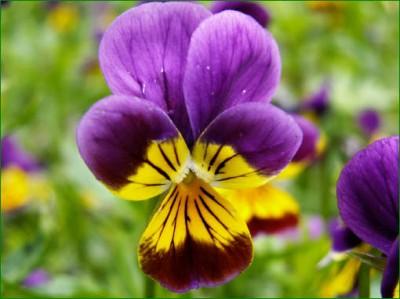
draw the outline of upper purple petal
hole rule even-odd
[[[115,20],[105,33],[100,46],[99,54],[100,64],[108,84],[114,94],[123,95],[134,95],[152,102],[165,110],[188,141],[192,140],[190,126],[185,106],[182,88],[183,73],[185,68],[190,39],[193,32],[202,21],[211,14],[203,6],[190,3],[175,3],[148,3],[140,5],[125,12]]]
[[[318,129],[313,123],[301,116],[296,115],[292,116],[302,131],[303,135],[302,142],[298,150],[292,160],[296,162],[300,161],[309,160],[315,158],[317,154],[317,147],[318,139],[320,134]]]
[[[399,136],[394,136],[378,140],[356,154],[343,169],[337,184],[338,205],[341,217],[346,225],[361,239],[379,249],[387,254],[393,242],[398,235],[398,211],[399,205],[398,200],[399,196],[398,183],[398,170]]]
[[[386,266],[384,271],[382,280],[381,285],[381,293],[383,298],[392,298],[390,297],[398,298],[399,294],[394,295],[394,291],[396,286],[399,282],[399,242],[398,237],[391,247],[386,263]]]
[[[358,122],[361,129],[367,136],[371,135],[377,131],[379,129],[381,120],[379,114],[376,110],[372,109],[367,109],[362,111],[361,111],[358,116]]]
[[[225,10],[235,10],[251,16],[263,27],[267,27],[270,21],[270,15],[265,7],[257,3],[249,1],[215,1],[210,9],[213,13],[217,13],[221,12]]]
[[[269,104],[253,103],[249,103],[230,108],[222,113],[209,125],[200,138],[201,141],[205,142],[232,146],[236,152],[241,156],[260,173],[269,176],[275,175],[281,170],[291,161],[301,142],[302,134],[292,117],[281,110]]]
[[[146,157],[147,149],[151,141],[157,140],[161,141],[176,137],[179,133],[173,123],[163,111],[152,103],[144,101],[134,97],[120,96],[113,96],[103,99],[92,106],[82,119],[77,129],[77,141],[79,150],[82,157],[89,168],[97,178],[108,186],[115,189],[119,188],[124,185],[128,184],[128,177],[136,172],[143,163]]]
[[[192,36],[188,56],[188,60],[184,78],[184,93],[188,112],[195,137],[199,135],[216,116],[223,111],[238,104],[249,102],[270,101],[279,82],[281,66],[278,47],[270,33],[265,31],[254,19],[236,11],[225,11],[210,17],[200,24]]]
[[[12,166],[17,166],[22,169],[26,171],[36,171],[41,169],[40,165],[36,159],[31,155],[22,149],[14,138],[10,136],[4,136],[1,141],[1,168]]]

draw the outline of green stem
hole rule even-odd
[[[155,296],[155,288],[156,286],[154,281],[148,277],[146,275],[145,280],[144,297],[145,298],[154,298]]]
[[[369,298],[370,296],[370,266],[364,263],[362,263],[360,267],[359,276],[359,297],[362,298]]]
[[[323,218],[326,222],[329,217],[329,205],[328,207],[329,201],[329,185],[327,179],[327,166],[328,152],[326,152],[324,157],[320,163],[319,167],[320,191],[320,209],[322,218]]]

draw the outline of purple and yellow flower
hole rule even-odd
[[[38,162],[28,153],[22,150],[14,138],[10,136],[7,136],[1,139],[1,211],[6,213],[13,211],[26,205],[32,197],[32,191],[35,183],[33,177],[39,172],[41,168]]]
[[[248,228],[229,201],[223,198],[214,188],[237,189],[262,186],[285,167],[293,157],[301,141],[301,131],[291,117],[269,103],[279,82],[281,66],[278,47],[270,34],[250,17],[236,11],[228,11],[213,15],[204,7],[191,3],[146,3],[129,10],[117,18],[103,36],[99,53],[100,65],[113,95],[94,104],[82,119],[77,130],[77,141],[80,153],[90,170],[115,195],[128,200],[144,200],[166,193],[159,207],[142,235],[139,246],[139,262],[144,272],[171,290],[183,292],[193,288],[218,285],[231,279],[248,266],[252,259],[252,242]]]
[[[304,99],[300,105],[299,110],[302,113],[316,123],[318,119],[322,117],[329,111],[330,105],[330,84],[326,81],[319,89],[308,97]]]
[[[359,126],[361,130],[366,136],[370,138],[376,134],[377,134],[380,128],[381,124],[381,119],[379,114],[375,109],[367,108],[369,109],[362,110],[358,115],[357,119]]]
[[[232,10],[241,12],[250,16],[254,18],[261,26],[266,27],[269,25],[271,18],[270,14],[266,8],[262,5],[255,2],[249,1],[215,1],[212,5],[210,9],[213,13],[218,13],[227,10]]]
[[[381,286],[382,297],[389,297],[398,296],[394,292],[399,279],[399,243],[398,239],[399,233],[399,200],[398,179],[399,137],[393,136],[376,141],[357,153],[343,169],[337,184],[337,192],[339,212],[346,226],[360,239],[381,251],[387,258],[386,266],[383,275]]]

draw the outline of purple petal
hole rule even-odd
[[[225,11],[208,18],[202,23],[194,33],[191,40],[188,56],[188,61],[184,79],[184,91],[187,108],[195,137],[199,135],[214,118],[223,111],[238,104],[249,102],[269,101],[274,93],[279,81],[281,65],[278,47],[270,33],[266,31],[250,17],[235,11]]]
[[[232,146],[236,153],[243,158],[255,169],[257,173],[267,176],[272,176],[276,174],[288,164],[297,150],[301,142],[302,134],[292,117],[281,110],[269,104],[253,103],[249,103],[230,108],[222,113],[211,123],[200,137],[200,142],[211,144],[226,145]],[[224,173],[224,167],[217,172]],[[229,172],[225,174],[229,177]]]
[[[338,205],[341,217],[346,225],[361,239],[365,242],[370,244],[387,254],[389,251],[392,243],[398,235],[398,210],[399,206],[398,201],[399,196],[398,185],[398,172],[399,136],[393,136],[376,141],[356,154],[343,169],[337,184]]]
[[[380,118],[379,114],[376,110],[372,109],[368,109],[361,111],[358,116],[358,123],[362,131],[368,136],[372,135],[374,133],[379,129],[380,125]]]
[[[330,105],[330,86],[328,83],[324,83],[320,88],[319,90],[318,90],[303,101],[302,105],[301,110],[306,111],[310,111],[314,112],[317,116],[321,116],[325,114],[328,110]]]
[[[335,219],[330,222],[329,227],[330,234],[332,239],[332,246],[333,250],[337,252],[346,251],[352,249],[361,244],[362,241],[347,227],[337,219]]]
[[[4,136],[1,141],[1,168],[5,168],[11,166],[17,166],[22,169],[26,171],[37,171],[41,169],[39,164],[32,155],[26,152],[22,149],[14,138],[10,136]]]
[[[192,33],[201,22],[211,14],[202,6],[191,3],[147,3],[128,10],[116,19],[105,33],[100,46],[99,54],[100,64],[109,86],[114,94],[137,96],[149,100],[166,111],[187,140],[191,140],[191,131],[185,106],[182,88],[183,73],[185,68],[189,43]]]
[[[252,17],[263,27],[267,27],[270,21],[270,15],[265,7],[257,3],[249,1],[215,1],[210,10],[214,13],[218,13],[227,10],[233,10],[241,12],[248,15]]]
[[[77,141],[80,153],[83,159],[96,178],[115,191],[132,182],[127,178],[137,172],[140,167],[144,164],[147,157],[147,151],[151,142],[155,140],[160,141],[176,138],[179,134],[173,123],[163,111],[153,104],[134,97],[118,96],[111,96],[96,103],[83,117],[77,129]],[[147,182],[151,184],[158,182]]]
[[[314,124],[303,117],[296,115],[292,116],[302,131],[303,135],[302,142],[292,161],[297,162],[307,160],[311,160],[315,158],[317,154],[317,147],[318,139],[320,134],[318,128]]]
[[[387,260],[381,284],[381,293],[383,298],[398,298],[399,294],[394,294],[396,286],[399,282],[399,242],[398,237],[393,244],[390,250]]]
[[[50,277],[48,273],[48,272],[42,269],[37,269],[33,271],[24,279],[23,283],[24,287],[28,288],[32,288],[40,286],[50,281]]]

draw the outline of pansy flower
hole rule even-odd
[[[40,180],[35,180],[38,178],[37,175],[41,168],[39,164],[32,155],[22,150],[14,138],[10,136],[7,136],[1,139],[1,208],[2,212],[9,212],[14,211],[26,205],[35,194],[31,191],[37,190],[34,185],[39,184]]]
[[[382,297],[393,297],[395,289],[399,279],[399,243],[398,239],[399,231],[399,199],[398,180],[399,136],[393,136],[376,141],[357,153],[342,170],[337,186],[338,208],[345,225],[360,239],[381,251],[387,258],[386,266],[383,275],[381,286]]]
[[[101,42],[99,56],[101,67],[113,95],[94,104],[82,119],[77,130],[77,141],[80,153],[90,170],[115,195],[128,200],[142,200],[162,195],[163,199],[141,238],[139,246],[139,262],[144,272],[171,290],[181,292],[194,288],[217,285],[230,280],[249,265],[252,259],[252,241],[246,224],[238,215],[231,203],[222,197],[214,188],[244,188],[261,186],[283,169],[292,158],[301,142],[301,131],[290,116],[269,104],[279,81],[281,67],[278,48],[271,35],[250,17],[238,12],[228,11],[213,15],[205,8],[195,3],[145,3],[129,10],[117,18],[105,33]]]
[[[261,26],[266,27],[269,25],[271,18],[270,14],[266,8],[262,5],[255,2],[249,1],[215,1],[212,5],[210,9],[212,13],[218,13],[227,10],[233,10],[241,12],[250,16],[254,18]]]

